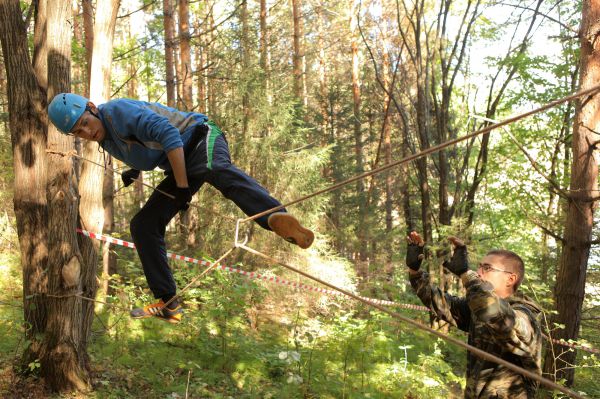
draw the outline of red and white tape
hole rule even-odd
[[[223,265],[218,265],[217,268],[230,273],[236,273],[249,278],[258,279],[283,285],[289,286],[308,291],[317,292],[329,295],[344,296],[341,292],[307,285],[302,283],[294,282],[273,276],[267,276],[254,272],[248,272],[235,268]],[[107,235],[99,234],[77,228],[77,232],[91,238],[117,245],[129,248],[136,248],[134,243],[115,238]],[[429,311],[428,307],[411,304],[406,304],[383,300],[365,297],[361,298],[372,303],[408,309],[423,311]],[[211,262],[167,252],[167,257],[173,259],[196,264],[207,267],[211,264]],[[600,354],[600,350],[583,346],[576,345],[568,342],[556,339],[551,339],[554,343],[576,349],[580,349],[591,353]],[[545,334],[544,338],[549,339]]]
[[[266,281],[314,292],[318,292],[330,295],[344,296],[343,294],[337,291],[325,289],[287,280],[273,276],[267,276],[254,272],[248,272],[235,268],[223,265],[218,265],[217,268],[230,273],[236,273],[250,278],[259,279]],[[88,237],[129,248],[135,248],[135,244],[131,242],[126,241],[102,234],[95,233],[80,229],[76,231]],[[408,309],[428,311],[427,307],[410,304],[403,304],[390,301],[375,299],[374,298],[360,297],[372,303],[400,307]],[[167,257],[173,259],[196,264],[207,267],[211,264],[211,262],[167,252]]]

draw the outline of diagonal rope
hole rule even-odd
[[[375,308],[393,317],[429,333],[463,348],[469,351],[483,359],[496,363],[536,381],[547,387],[560,391],[574,398],[580,399],[584,399],[584,397],[573,391],[539,375],[515,365],[505,360],[450,336],[444,334],[438,331],[400,314],[392,311],[382,306],[369,301],[349,291],[327,282],[260,252],[243,244],[237,243],[238,247],[267,260],[272,263],[280,265],[298,274],[329,287],[367,305]]]
[[[200,279],[210,271],[219,265],[219,263],[232,253],[236,249],[235,245],[226,252],[219,258],[213,262],[202,273],[197,276],[174,296],[165,303],[163,307],[164,308],[175,300],[181,297],[182,294],[190,288]]]
[[[453,139],[408,156],[402,159],[365,173],[355,176],[326,188],[307,195],[297,199],[259,213],[241,220],[242,223],[254,220],[258,218],[271,213],[322,194],[332,191],[361,179],[378,174],[392,168],[426,156],[461,142],[489,132],[500,127],[510,124],[524,118],[541,112],[586,95],[594,93],[600,89],[600,83],[588,89],[582,90],[571,95],[552,101],[532,110],[510,117],[504,120],[471,133],[459,138]]]
[[[119,174],[118,170],[91,160],[80,155],[74,150],[66,152],[56,150],[46,149],[46,153],[59,155],[62,156],[69,156],[83,160],[100,167],[110,172]],[[160,193],[173,200],[175,200],[175,196],[152,185],[145,183],[142,179],[138,178],[136,179],[132,179],[132,181],[138,182],[144,186]],[[231,220],[238,220],[235,218],[227,215],[217,214],[220,217],[225,218]],[[187,204],[199,210],[204,210],[198,205],[191,202]]]

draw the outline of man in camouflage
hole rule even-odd
[[[443,263],[445,267],[460,278],[466,290],[466,297],[457,297],[443,292],[437,287],[431,284],[429,274],[419,269],[422,263],[424,242],[418,233],[412,231],[407,238],[408,242],[406,262],[409,269],[410,283],[423,303],[441,319],[467,332],[469,344],[512,363],[522,368],[541,375],[541,354],[540,307],[517,290],[524,276],[524,265],[520,257],[511,251],[495,250],[488,253],[479,263],[477,272],[469,270],[466,246],[458,238],[450,237],[454,250],[451,260]],[[537,382],[493,362],[486,361],[468,351],[465,398],[494,399],[533,399],[537,390]]]

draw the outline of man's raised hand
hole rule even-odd
[[[407,237],[407,242],[408,244],[407,249],[406,260],[406,264],[411,270],[416,271],[420,269],[422,261],[424,258],[424,242],[422,237],[416,232],[412,231]]]

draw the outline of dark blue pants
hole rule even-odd
[[[227,198],[233,201],[246,215],[250,216],[278,206],[280,202],[270,196],[267,190],[262,187],[252,178],[234,166],[231,162],[227,142],[224,135],[220,134],[212,136],[211,151],[206,151],[210,134],[197,145],[197,150],[186,155],[187,170],[193,170],[195,174],[188,176],[189,188],[194,195],[206,181],[217,189]],[[155,190],[144,206],[133,218],[130,223],[131,234],[141,261],[148,284],[155,297],[166,301],[176,294],[176,284],[168,264],[165,237],[166,226],[178,212],[174,201]],[[157,189],[170,193],[174,192],[176,185],[174,177],[170,174],[158,185]],[[268,214],[255,220],[261,227],[270,230],[267,222]],[[213,156],[209,163],[208,156]],[[195,165],[187,165],[190,161]]]

